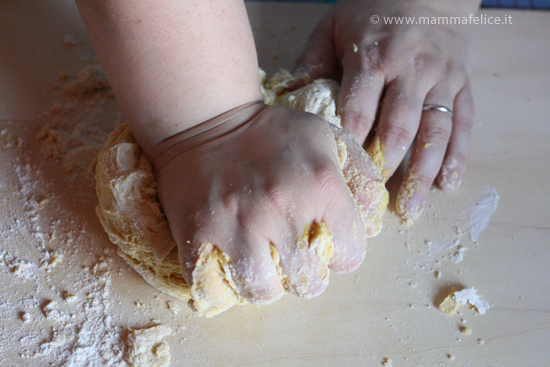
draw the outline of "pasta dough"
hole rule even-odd
[[[231,259],[212,244],[203,244],[200,249],[191,287],[185,281],[179,262],[178,250],[158,200],[153,168],[125,123],[113,130],[99,154],[96,169],[96,189],[99,201],[96,211],[111,241],[118,246],[120,256],[149,283],[159,290],[179,299],[189,300],[189,304],[197,313],[208,317],[213,316],[237,304],[245,303],[244,299],[239,296],[229,270]],[[336,115],[335,96],[338,90],[338,84],[331,80],[317,80],[295,91],[284,93],[285,86],[292,82],[292,76],[287,71],[280,71],[268,82],[262,73],[262,88],[266,102],[317,114],[332,123],[337,143],[340,165],[351,195],[362,214],[368,238],[378,234],[381,228],[381,217],[386,208],[388,195],[380,175],[375,179],[365,177],[354,163],[359,159],[375,168],[372,161],[347,132],[338,127],[341,123]],[[327,265],[333,252],[331,236],[326,227],[321,222],[318,227],[308,231],[300,241],[316,251]],[[272,247],[273,262],[279,267],[278,254]],[[369,207],[364,207],[358,199],[368,197]]]

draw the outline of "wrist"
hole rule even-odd
[[[157,175],[162,168],[175,158],[181,155],[192,151],[196,148],[208,142],[225,137],[230,133],[243,127],[253,118],[269,107],[260,101],[254,101],[238,106],[215,117],[168,137],[151,148],[147,155],[154,167]]]
[[[237,78],[226,78],[220,77],[218,81],[212,81],[203,86],[196,85],[194,89],[203,94],[201,98],[186,96],[186,93],[176,92],[164,92],[168,98],[145,103],[141,106],[121,104],[121,108],[135,137],[145,154],[149,157],[156,146],[173,136],[201,124],[240,106],[256,101],[262,101],[263,97],[260,87],[260,82],[252,77],[237,88],[233,82]],[[203,92],[213,89],[220,91],[209,94]],[[188,103],[191,99],[195,103]],[[259,74],[255,68],[255,74]]]

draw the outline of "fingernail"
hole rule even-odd
[[[401,186],[397,195],[396,204],[396,211],[405,224],[410,224],[420,216],[424,209],[424,197],[421,186],[419,188],[418,182],[413,175],[408,177],[404,183]]]

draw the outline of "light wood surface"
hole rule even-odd
[[[547,366],[550,362],[550,106],[550,16],[548,12],[484,10],[487,15],[513,15],[512,25],[481,25],[472,27],[476,58],[472,78],[477,112],[469,164],[463,184],[456,193],[446,194],[433,190],[424,216],[409,228],[401,227],[390,203],[382,233],[371,241],[362,267],[350,275],[332,275],[327,292],[310,302],[288,295],[274,304],[259,308],[249,305],[234,308],[210,320],[197,317],[180,301],[178,314],[169,310],[166,302],[173,300],[152,288],[119,259],[95,215],[96,194],[86,179],[85,167],[74,167],[67,173],[61,162],[46,158],[36,136],[43,124],[52,118],[43,114],[57,101],[64,101],[63,92],[52,88],[62,70],[73,78],[84,66],[92,64],[94,55],[73,1],[4,0],[0,5],[0,133],[0,199],[0,250],[5,258],[0,263],[0,366],[48,366],[52,355],[20,356],[33,347],[32,340],[47,339],[56,323],[43,316],[44,304],[51,300],[61,300],[65,291],[78,292],[86,288],[85,270],[105,258],[105,270],[110,281],[109,292],[104,294],[104,313],[111,316],[113,325],[127,328],[163,324],[175,330],[168,340],[174,366],[380,366],[388,358],[394,366]],[[270,75],[280,67],[290,68],[310,31],[328,7],[314,4],[247,3],[262,65]],[[436,308],[453,286],[475,287],[493,306],[483,315],[462,306],[460,315],[447,316]],[[476,243],[469,238],[468,216],[490,187],[500,196],[496,212]],[[109,100],[103,109],[96,109],[92,117],[72,111],[70,116],[89,125],[88,138],[103,138],[118,118],[115,100]],[[39,268],[28,278],[21,278],[10,265],[5,253],[38,266],[46,251],[62,251],[63,259],[48,272]],[[450,259],[457,239],[467,248],[462,261],[455,264]],[[75,46],[64,45],[62,39],[68,32],[81,42]],[[43,209],[33,211],[33,204],[49,197]],[[34,322],[22,323],[23,312],[30,313]],[[471,336],[460,333],[462,325],[472,328]],[[390,193],[395,194],[396,180],[389,182]],[[75,305],[75,317],[82,317]]]

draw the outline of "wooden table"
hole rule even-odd
[[[380,366],[390,361],[393,366],[547,366],[550,360],[550,86],[550,13],[484,9],[484,15],[512,15],[512,25],[473,25],[476,59],[472,78],[477,112],[468,170],[460,190],[447,195],[435,190],[431,193],[425,214],[411,228],[401,226],[390,202],[382,233],[370,241],[366,258],[360,269],[350,275],[331,275],[331,283],[323,295],[309,302],[289,295],[274,304],[259,308],[249,305],[234,308],[210,320],[197,317],[182,303],[156,291],[120,260],[94,214],[96,199],[86,173],[93,151],[118,120],[116,101],[108,98],[99,106],[87,102],[69,106],[63,91],[52,86],[68,83],[58,78],[61,71],[66,72],[71,82],[82,68],[93,63],[94,55],[73,1],[4,0],[0,5],[0,358],[2,366],[40,366],[70,361],[77,351],[75,340],[84,348],[88,339],[87,359],[94,360],[99,338],[121,338],[124,346],[124,329],[163,324],[174,330],[165,340],[170,346],[173,366]],[[247,3],[263,68],[270,74],[280,67],[290,67],[310,31],[328,7],[314,4]],[[462,306],[459,315],[448,316],[436,308],[452,287],[475,287],[493,306],[483,315]],[[469,236],[469,216],[492,189],[500,196],[496,213],[475,243]],[[55,117],[45,114],[58,101],[61,125],[51,127],[60,141],[38,142],[35,135]],[[64,143],[57,160],[49,159],[43,149]],[[458,244],[468,248],[461,262],[450,261]],[[78,336],[61,342],[54,334],[64,329]],[[73,318],[56,317],[55,310],[73,314]],[[397,182],[389,181],[389,190],[394,196]],[[76,127],[86,130],[84,134],[69,134]],[[461,327],[470,327],[471,336],[460,332]],[[77,300],[71,303],[70,294],[76,294]]]

